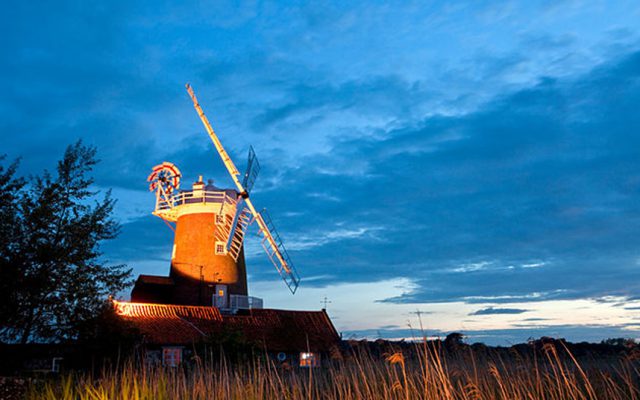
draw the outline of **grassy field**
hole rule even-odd
[[[423,342],[410,349],[392,348],[380,357],[367,350],[356,350],[322,368],[310,369],[286,368],[263,359],[232,365],[222,362],[207,367],[196,361],[185,368],[139,368],[129,364],[115,371],[107,371],[94,377],[88,374],[70,374],[32,386],[26,397],[31,399],[281,399],[546,399],[640,399],[639,366],[634,355],[628,353],[605,360],[587,357],[578,361],[563,345],[547,344],[530,356],[512,352],[474,351],[467,345],[453,352],[443,350],[442,345]]]

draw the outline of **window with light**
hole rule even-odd
[[[299,363],[300,367],[318,367],[319,365],[319,357],[320,356],[315,353],[309,352],[301,352],[300,355],[300,359]]]

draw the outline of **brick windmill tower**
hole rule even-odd
[[[299,277],[266,210],[257,212],[250,198],[250,192],[258,175],[260,167],[254,152],[250,147],[247,169],[242,176],[217,137],[190,87],[186,86],[195,108],[235,185],[235,189],[218,188],[210,181],[206,184],[201,177],[188,190],[180,189],[181,172],[174,164],[167,162],[155,166],[148,178],[150,191],[154,192],[156,200],[153,214],[163,219],[174,232],[174,239],[169,277],[140,275],[132,292],[132,301],[139,302],[191,305],[213,305],[221,309],[249,308],[252,302],[258,303],[262,301],[248,296],[243,244],[245,233],[250,224],[256,222],[264,250],[290,290],[294,294],[299,284]]]

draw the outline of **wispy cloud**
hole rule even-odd
[[[501,308],[489,307],[487,308],[480,309],[469,314],[471,316],[486,315],[509,314],[520,314],[529,311],[525,309],[507,308]]]

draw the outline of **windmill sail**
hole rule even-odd
[[[295,268],[273,223],[271,218],[266,209],[264,208],[257,218],[262,220],[268,231],[259,230],[262,235],[262,245],[272,263],[280,274],[284,282],[288,286],[292,293],[295,293],[299,284],[300,278]]]
[[[247,168],[245,172],[242,184],[247,193],[250,193],[253,186],[257,178],[258,174],[260,170],[260,165],[256,156],[254,150],[252,146],[250,146],[249,150]]]

